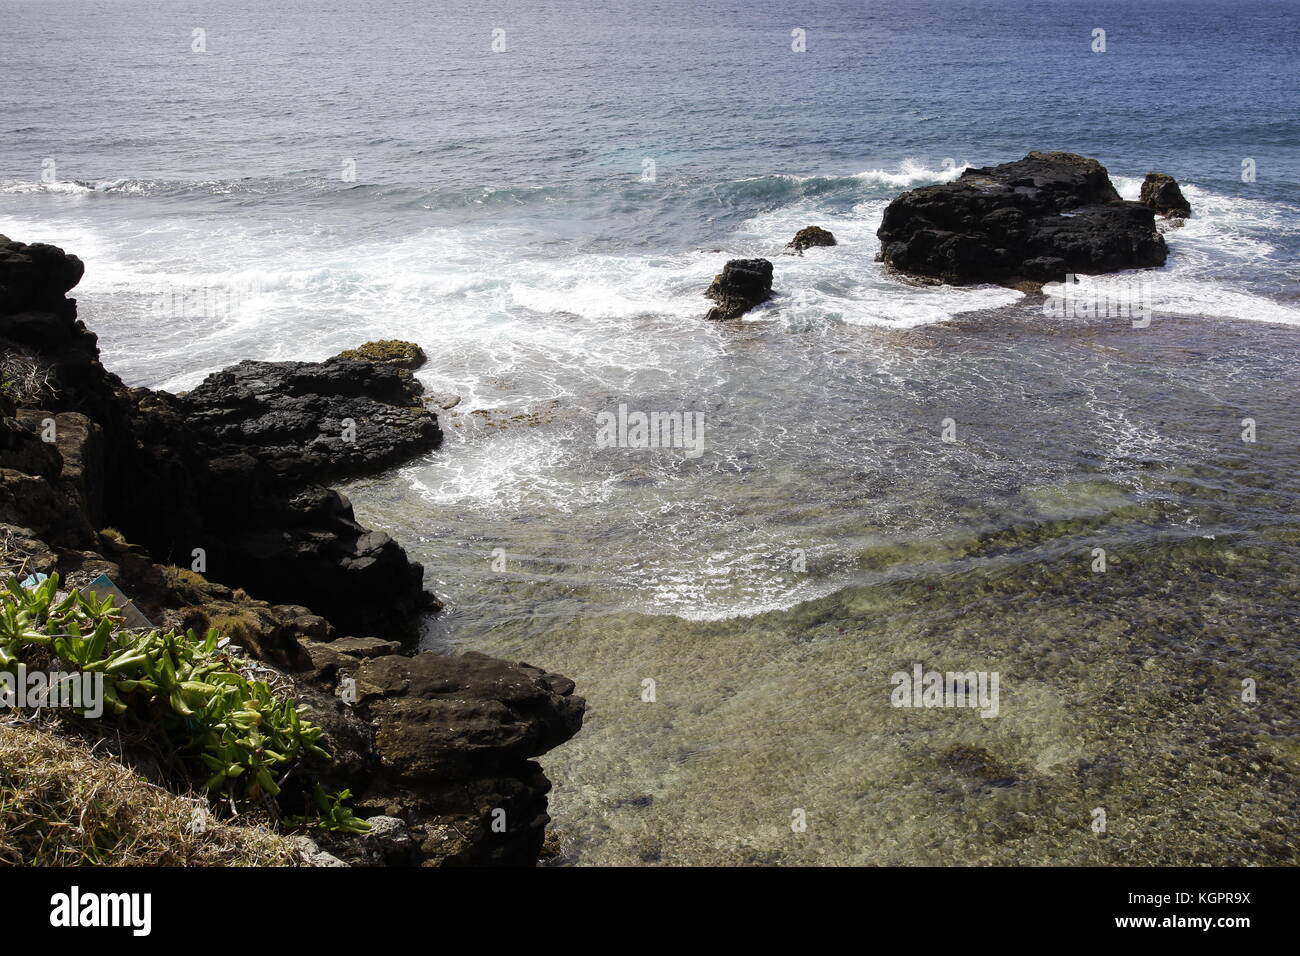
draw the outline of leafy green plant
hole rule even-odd
[[[59,578],[53,575],[33,588],[24,588],[14,577],[0,593],[0,670],[12,671],[34,648],[43,648],[82,672],[104,672],[104,712],[145,729],[151,738],[170,749],[205,792],[249,800],[280,794],[277,777],[307,755],[328,759],[329,755],[318,745],[322,730],[304,718],[307,708],[277,696],[265,681],[250,679],[239,672],[237,659],[218,648],[218,632],[211,630],[201,639],[192,632],[122,630],[111,599],[74,592],[57,599]]]
[[[313,798],[319,813],[318,817],[314,818],[302,816],[292,818],[287,821],[291,826],[318,826],[329,831],[359,834],[370,832],[371,825],[363,819],[356,816],[345,803],[352,795],[348,789],[332,794],[326,792],[320,785],[316,783]]]

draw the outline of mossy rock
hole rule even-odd
[[[337,358],[367,361],[378,364],[384,364],[412,370],[420,367],[427,361],[427,357],[420,346],[414,343],[398,340],[376,340],[364,344],[356,348],[346,350],[338,354]]]
[[[799,230],[787,247],[793,251],[801,253],[808,248],[822,246],[836,246],[837,242],[834,236],[830,231],[817,226],[808,226]]]

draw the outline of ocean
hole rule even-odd
[[[572,677],[591,706],[580,736],[545,757],[561,863],[1208,863],[1300,861],[1289,826],[1300,759],[1297,683],[1300,255],[1300,2],[1003,0],[500,2],[484,8],[410,0],[163,3],[150,0],[0,2],[0,234],[61,245],[88,264],[75,296],[109,367],[130,384],[181,391],[242,358],[317,360],[376,337],[418,341],[431,358],[418,375],[431,392],[456,394],[440,451],[346,488],[362,521],[403,541],[448,609],[428,621],[423,646],[519,658]],[[1177,177],[1194,215],[1167,233],[1169,263],[1141,274],[1152,320],[1047,315],[1042,297],[995,286],[922,286],[900,281],[876,261],[879,218],[894,195],[1039,149],[1096,156],[1128,199],[1151,169]],[[1000,674],[1000,714],[891,706],[892,676],[914,668]],[[775,297],[736,323],[705,323],[703,290],[728,258],[772,258]],[[703,450],[604,446],[597,418],[620,407],[699,420]],[[833,230],[839,245],[791,256],[782,247],[807,224]]]

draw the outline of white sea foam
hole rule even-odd
[[[34,193],[47,193],[65,195],[83,195],[94,191],[93,185],[70,181],[59,181],[47,183],[38,181],[8,180],[0,182],[0,194],[20,195]]]
[[[1273,238],[1300,232],[1300,210],[1283,205],[1216,193],[1189,182],[1181,186],[1194,212],[1182,225],[1166,227],[1165,237],[1171,253],[1164,269],[1151,270],[1152,308],[1158,317],[1160,312],[1291,325],[1300,324],[1300,308],[1240,288],[1238,276],[1252,272],[1263,273],[1278,266],[1278,247]],[[1127,198],[1135,196],[1142,180],[1126,178],[1120,191]]]
[[[841,177],[821,174],[779,174],[751,177],[741,180],[747,182],[771,179],[777,179],[795,183],[803,183],[843,179],[901,188],[951,181],[959,176],[961,172],[970,167],[970,163],[947,160],[938,168],[929,167],[919,160],[909,157],[893,169],[869,168],[860,172]]]
[[[1251,321],[1287,325],[1300,325],[1300,309],[1264,297],[1230,289],[1216,282],[1179,277],[1175,274],[1152,283],[1153,296],[1151,309],[1157,322],[1161,313],[1204,316],[1215,318]]]
[[[593,397],[631,394],[724,395],[747,346],[735,329],[704,321],[703,286],[729,257],[764,255],[776,263],[774,298],[743,320],[753,333],[789,337],[812,331],[833,343],[852,343],[864,373],[903,391],[939,372],[909,366],[876,330],[913,328],[1016,302],[1022,294],[999,287],[911,286],[875,262],[879,221],[894,190],[953,178],[961,171],[906,163],[893,170],[863,170],[861,199],[850,209],[804,195],[742,221],[710,251],[688,248],[619,254],[578,250],[536,255],[533,234],[502,226],[430,227],[395,236],[292,235],[254,222],[174,219],[110,220],[68,214],[20,223],[0,216],[0,233],[60,244],[82,256],[89,269],[78,291],[86,320],[100,333],[108,364],[132,380],[182,391],[238,358],[318,359],[370,338],[397,337],[419,342],[438,359],[418,375],[431,390],[457,392],[462,403],[442,420],[450,448],[399,473],[414,493],[434,507],[474,510],[485,517],[552,512],[574,518],[672,501],[681,476],[659,462],[577,471],[583,456],[573,445],[584,424],[563,419],[591,406]],[[1168,231],[1170,263],[1150,273],[1157,322],[1161,312],[1300,324],[1298,309],[1247,290],[1236,277],[1255,267],[1277,267],[1277,235],[1295,227],[1294,211],[1184,185],[1196,213],[1185,225]],[[620,589],[644,599],[646,611],[711,620],[789,607],[834,590],[844,578],[833,574],[797,587],[760,574],[736,590],[754,543],[749,526],[733,531],[739,550],[727,558],[701,553],[727,524],[722,514],[713,528],[669,511],[655,513],[664,541],[660,559],[607,569]],[[230,309],[162,323],[144,310],[161,291],[192,288],[230,292]],[[1149,452],[1125,421],[1101,417],[1119,464]],[[797,229],[814,223],[835,232],[840,244],[795,256],[782,253]],[[533,425],[481,426],[472,411],[510,416],[556,402],[556,419]],[[747,475],[754,461],[722,456],[716,467]],[[632,488],[653,490],[645,498],[628,498],[628,467],[637,474]],[[1134,196],[1141,180],[1120,177],[1117,185]],[[607,525],[594,521],[593,534],[614,534]],[[797,441],[793,435],[771,435],[770,442]]]
[[[492,441],[461,444],[455,451],[454,460],[449,456],[430,464],[418,464],[402,469],[402,476],[414,491],[431,504],[444,507],[471,508],[494,513],[507,513],[523,508],[548,510],[560,514],[571,514],[578,509],[591,507],[608,498],[614,479],[590,475],[581,478],[571,473],[572,453],[554,434],[531,433],[521,428],[509,433],[503,433]]]
[[[1278,268],[1278,247],[1273,238],[1300,233],[1300,209],[1277,203],[1218,193],[1189,182],[1179,184],[1194,214],[1180,224],[1161,222],[1170,254],[1165,267],[1148,271],[1153,313],[1190,315],[1291,325],[1300,324],[1300,308],[1240,289],[1240,276],[1253,270],[1260,273]],[[1138,200],[1143,177],[1111,175],[1121,198]]]
[[[743,223],[737,238],[747,254],[770,256],[780,251],[798,229],[813,223],[828,229],[837,237],[837,246],[810,249],[802,256],[782,256],[776,260],[775,299],[771,307],[748,314],[748,321],[776,320],[796,329],[823,322],[902,329],[948,321],[962,313],[1006,305],[1023,298],[1023,293],[998,286],[917,286],[900,281],[875,260],[880,247],[876,234],[888,200],[872,199],[857,203],[849,213],[827,215],[806,201],[755,216]],[[941,174],[933,170],[907,171],[896,175],[923,176],[925,181],[935,181]]]
[[[1121,198],[1132,201],[1138,201],[1140,190],[1144,177],[1123,176],[1111,173],[1110,177],[1111,181]]]
[[[856,178],[876,183],[902,188],[952,181],[959,177],[964,170],[971,167],[968,162],[947,161],[938,169],[926,167],[918,161],[910,158],[903,161],[898,170],[869,169],[856,174]]]
[[[62,180],[48,183],[40,181],[26,180],[8,180],[0,181],[0,194],[17,195],[44,193],[66,196],[81,196],[99,193],[144,194],[157,187],[158,182],[124,179],[115,179],[96,182],[86,182],[75,180]]]

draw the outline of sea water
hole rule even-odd
[[[567,673],[591,705],[581,734],[545,758],[562,863],[1296,863],[1292,813],[1297,769],[1297,356],[1300,352],[1300,8],[1293,2],[775,2],[504,2],[488,8],[411,1],[0,3],[0,234],[61,245],[88,263],[76,297],[110,367],[131,384],[182,391],[238,359],[321,359],[372,338],[412,339],[431,356],[418,376],[431,392],[457,394],[441,450],[348,488],[361,520],[402,540],[448,608],[426,625],[431,651],[479,649]],[[1182,227],[1165,224],[1169,263],[1143,273],[1152,320],[1052,314],[1042,298],[995,286],[922,286],[901,281],[876,262],[881,212],[900,191],[1022,156],[1033,148],[1095,155],[1130,199],[1149,169],[1176,175],[1195,211]],[[892,707],[892,674],[928,671],[997,675],[999,710]],[[705,323],[703,290],[729,257],[773,259],[774,298],[736,323]],[[700,422],[703,446],[600,441],[601,424],[620,412]],[[839,245],[783,256],[784,243],[807,224],[832,229]]]

